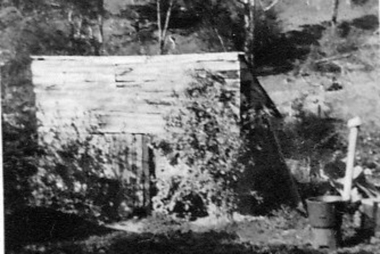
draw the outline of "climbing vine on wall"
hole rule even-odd
[[[163,151],[170,158],[167,170],[174,173],[158,180],[158,194],[154,200],[155,210],[170,212],[177,212],[176,209],[189,214],[202,212],[198,207],[203,205],[209,213],[222,213],[232,211],[235,207],[237,198],[236,189],[239,178],[244,169],[240,156],[245,147],[239,127],[240,121],[240,101],[237,92],[227,88],[222,77],[207,72],[204,76],[196,76],[196,81],[190,84],[183,95],[177,95],[181,105],[167,117],[167,129],[170,134],[166,139],[156,140],[155,145]]]

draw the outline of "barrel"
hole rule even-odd
[[[363,234],[366,234],[371,236],[376,235],[380,235],[380,199],[368,198],[366,199],[362,199],[361,202],[361,206],[360,208],[362,217],[361,218],[361,231],[363,231]]]
[[[341,228],[344,203],[340,196],[320,196],[307,199],[307,206],[309,217],[309,221],[312,227],[312,243],[314,247],[318,248],[325,247],[333,249],[337,248],[341,242]]]

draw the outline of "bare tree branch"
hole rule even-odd
[[[269,6],[265,7],[264,6],[262,2],[263,1],[259,1],[261,6],[264,11],[268,11],[276,5],[279,1],[280,0],[274,0]]]
[[[243,5],[244,5],[248,4],[248,0],[237,0],[237,2]]]
[[[158,31],[159,41],[160,46],[161,44],[162,39],[162,35],[161,18],[161,8],[160,1],[162,0],[157,0],[156,4],[157,18]]]
[[[72,19],[73,11],[72,9],[69,9],[68,13],[68,17],[67,18],[70,24],[73,22],[73,17]]]
[[[166,37],[166,34],[168,27],[171,14],[174,1],[175,0],[170,0],[170,3],[166,13],[166,16],[165,23],[162,36],[164,41],[165,41]]]
[[[173,6],[174,0],[170,0],[168,8],[166,11],[165,22],[164,26],[162,29],[161,18],[161,7],[160,0],[157,0],[157,20],[158,24],[159,44],[159,54],[163,54],[164,52],[165,43],[167,35],[167,32],[169,24],[171,14]]]
[[[347,54],[338,55],[325,58],[314,61],[314,63],[318,63],[329,62],[331,61],[340,59],[349,57],[353,54],[349,53],[345,53]]]
[[[214,32],[215,32],[222,47],[224,52],[225,52],[227,51],[222,37],[221,36],[217,28],[214,27]]]
[[[103,44],[104,40],[103,26],[104,12],[104,0],[98,0],[97,3],[97,24],[98,28],[97,41],[96,50],[95,50],[97,55],[101,55],[102,51]]]

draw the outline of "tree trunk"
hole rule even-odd
[[[254,63],[254,51],[253,47],[255,38],[255,26],[256,12],[257,0],[247,0],[244,4],[244,19],[245,33],[244,49],[243,49],[245,53],[247,61],[252,65],[250,66],[255,66]]]
[[[220,34],[218,30],[214,25],[213,28],[213,29],[222,47],[223,51],[223,52],[227,52],[224,41],[223,40],[223,39]]]
[[[334,0],[333,12],[332,19],[331,21],[333,26],[336,27],[337,21],[338,12],[340,1],[341,0]]]
[[[98,3],[97,9],[98,13],[97,14],[97,24],[99,32],[97,38],[96,39],[95,54],[99,56],[100,55],[102,55],[102,51],[104,40],[103,27],[104,9],[104,0],[98,0],[97,5]]]
[[[168,8],[166,12],[165,21],[164,27],[162,29],[161,18],[161,9],[160,0],[157,0],[157,17],[159,37],[159,54],[165,54],[165,45],[169,23],[173,6],[174,0],[170,0]]]
[[[159,54],[162,54],[162,51],[164,47],[165,46],[160,44],[163,44],[162,35],[161,17],[161,7],[160,0],[157,0],[156,4],[157,20],[158,32],[159,50]]]

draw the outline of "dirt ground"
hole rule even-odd
[[[207,249],[210,243],[215,241],[220,244],[218,252],[214,249],[209,252],[214,253],[229,253],[226,245],[235,247],[234,253],[268,253],[330,253],[334,250],[324,249],[314,249],[312,246],[313,240],[312,229],[307,218],[293,212],[287,212],[284,211],[271,217],[261,217],[245,216],[237,214],[233,215],[233,220],[229,220],[221,218],[201,218],[193,222],[184,223],[175,225],[173,224],[165,226],[161,224],[155,224],[153,220],[148,219],[129,221],[110,226],[119,230],[132,233],[138,233],[139,235],[150,234],[157,237],[166,235],[168,239],[177,239],[181,248],[188,248],[186,253],[198,253],[193,248],[197,248],[198,250]],[[343,219],[342,233],[343,237],[343,241],[335,253],[379,253],[380,247],[380,239],[373,237],[366,237],[357,231],[358,227],[353,221],[354,217],[345,215]],[[173,246],[177,244],[173,241]]]

